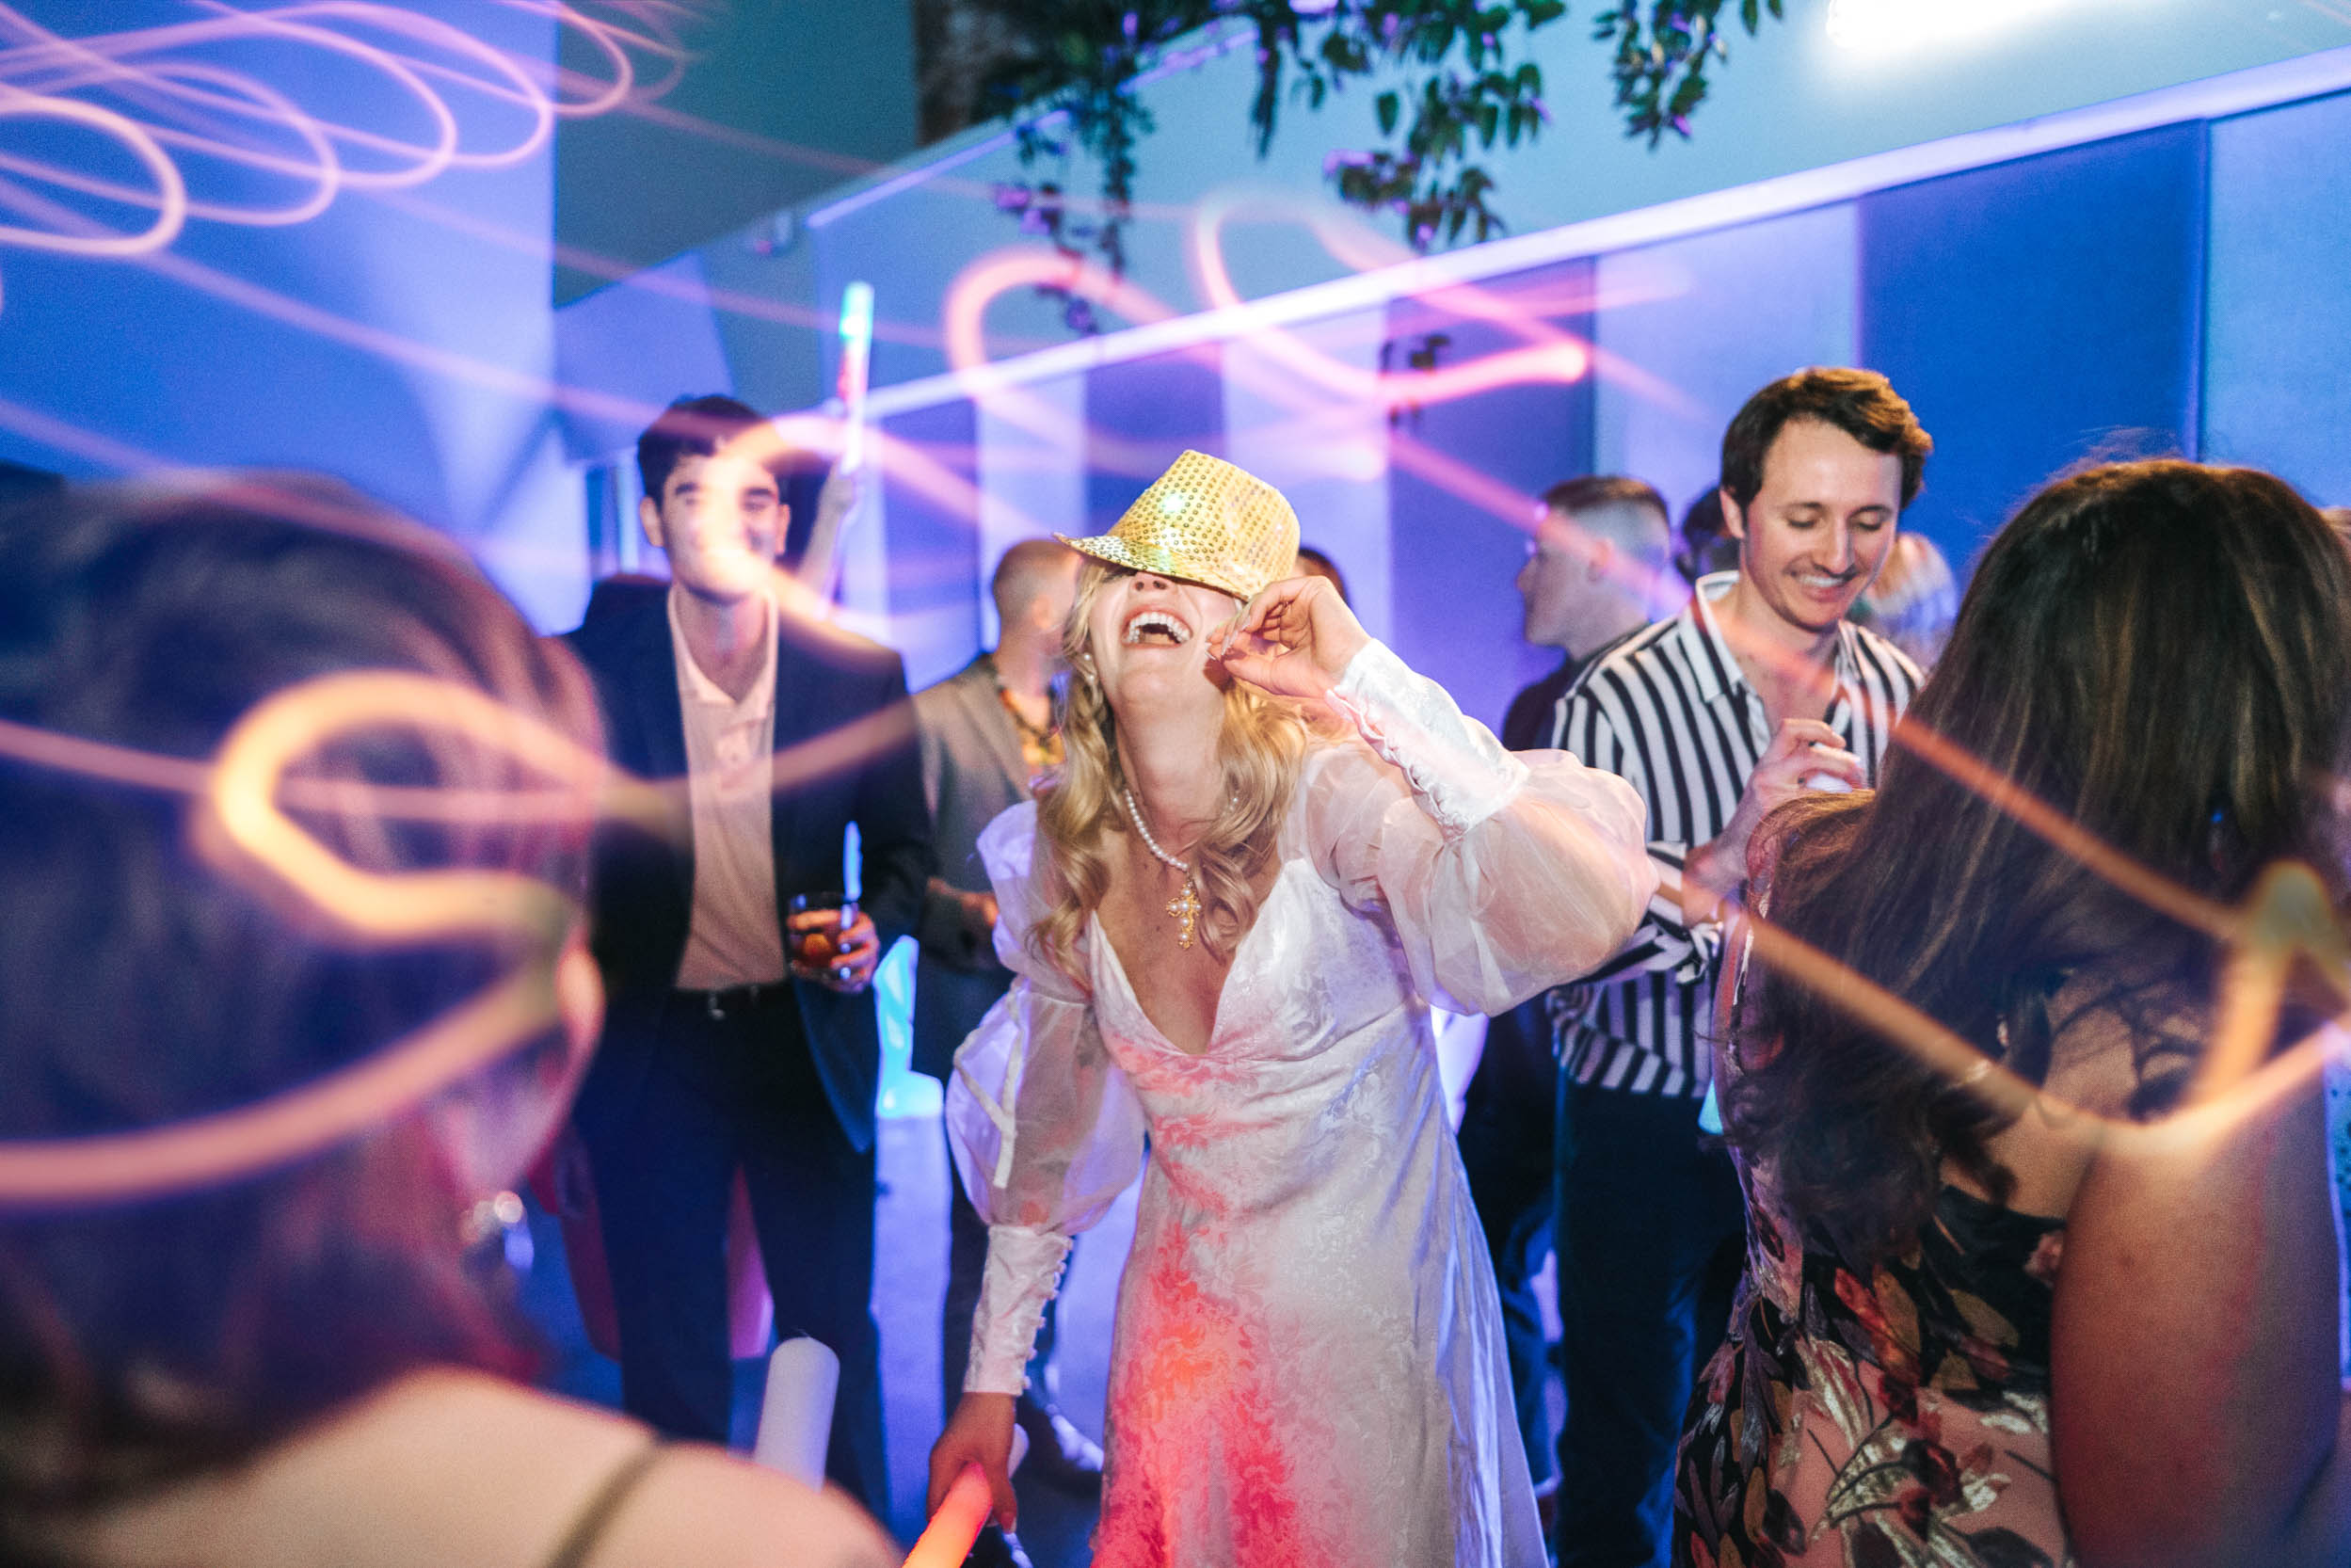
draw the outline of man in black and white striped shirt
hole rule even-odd
[[[1630,781],[1647,803],[1651,852],[1667,880],[1628,946],[1578,987],[1580,1003],[1557,1019],[1562,1062],[1557,1243],[1567,1392],[1559,1520],[1560,1568],[1635,1568],[1666,1561],[1674,1442],[1693,1376],[1723,1335],[1742,1254],[1744,1210],[1729,1156],[1698,1127],[1710,1075],[1711,996],[1720,916],[1745,877],[1749,840],[1768,811],[1806,789],[1867,787],[1921,677],[1900,650],[1843,618],[1890,552],[1901,511],[1917,493],[1931,442],[1905,402],[1874,372],[1814,369],[1763,388],[1734,419],[1724,439],[1721,488],[1726,523],[1740,548],[1738,570],[1702,578],[1687,607],[1600,657],[1558,707],[1552,744]]]

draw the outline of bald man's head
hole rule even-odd
[[[1073,601],[1080,559],[1076,552],[1051,539],[1028,539],[1012,545],[999,561],[990,584],[1002,637],[1034,634],[1057,638]]]

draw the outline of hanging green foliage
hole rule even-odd
[[[1491,200],[1499,186],[1480,158],[1535,138],[1548,119],[1542,68],[1526,55],[1528,36],[1567,15],[1566,0],[993,0],[989,8],[1020,41],[1010,61],[986,82],[985,98],[1012,118],[1023,167],[1081,148],[1102,168],[1101,200],[1081,213],[1054,182],[1001,186],[999,204],[1075,257],[1093,251],[1113,272],[1122,272],[1139,146],[1155,127],[1134,87],[1176,42],[1220,20],[1255,24],[1259,76],[1250,120],[1259,156],[1269,149],[1286,99],[1313,110],[1351,83],[1381,76],[1391,81],[1372,101],[1383,145],[1332,153],[1324,171],[1342,201],[1395,218],[1415,248],[1489,238],[1508,228]],[[1594,37],[1614,46],[1609,71],[1629,134],[1655,145],[1668,131],[1681,136],[1708,89],[1708,69],[1727,58],[1724,36],[1733,21],[1753,36],[1767,17],[1781,19],[1783,0],[1624,0],[1594,16]],[[1071,301],[1071,326],[1092,329],[1083,301]]]

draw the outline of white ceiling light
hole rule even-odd
[[[1926,45],[1982,38],[2062,11],[2081,9],[2092,4],[2112,4],[2115,0],[1831,0],[1826,24],[1829,37],[1839,45],[1860,52],[1905,51]]]

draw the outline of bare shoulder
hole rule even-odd
[[[686,1561],[711,1568],[762,1568],[789,1561],[795,1568],[893,1568],[901,1557],[880,1527],[846,1496],[830,1487],[819,1492],[722,1450],[696,1445],[665,1449],[615,1518],[583,1568],[664,1568]]]
[[[2039,1105],[1990,1139],[1991,1152],[2017,1181],[2009,1203],[2023,1211],[2065,1217],[2109,1129],[2119,1123],[2155,1120],[2176,1104],[2200,1053],[2203,1020],[2200,1012],[2161,987],[2117,987],[2110,980],[2077,976],[2061,989],[2049,1005],[2048,1064]]]
[[[679,1443],[660,1448],[620,1499],[582,1568],[665,1568],[685,1560],[713,1568],[789,1561],[811,1568],[855,1568],[896,1562],[886,1535],[856,1505],[836,1491],[820,1492],[713,1447]],[[643,1457],[654,1438],[642,1425],[609,1412],[471,1374],[434,1374],[410,1382],[423,1416],[440,1428],[441,1445],[470,1451],[504,1473],[508,1501],[536,1519],[536,1541],[520,1563],[539,1564],[614,1478]]]
[[[439,1368],[410,1374],[332,1413],[231,1470],[209,1473],[114,1506],[75,1532],[74,1548],[91,1560],[122,1565],[257,1568],[331,1561],[354,1566],[440,1561],[536,1568],[610,1475],[651,1440],[638,1424],[470,1370]]]
[[[2150,1121],[2173,1109],[2201,1055],[2208,1021],[2205,1012],[2169,987],[2078,976],[2060,989],[2051,1007],[2052,1044],[2046,1087],[2069,1104],[2109,1120]]]

